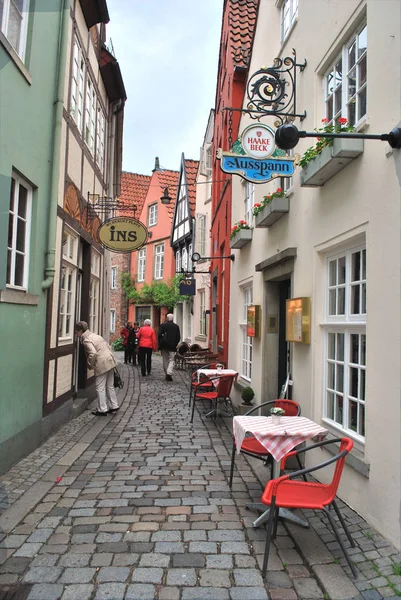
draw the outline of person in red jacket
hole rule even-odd
[[[152,352],[157,350],[156,334],[152,327],[152,323],[150,319],[144,319],[144,325],[139,330],[136,336],[138,340],[139,354],[139,361],[140,363],[142,376],[150,375],[151,371],[151,366]]]

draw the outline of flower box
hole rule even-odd
[[[335,138],[332,146],[327,146],[323,148],[322,152],[308,163],[302,170],[300,175],[301,187],[316,187],[321,186],[345,167],[353,160],[363,153],[364,147],[364,140],[348,138],[347,139]]]
[[[252,229],[241,229],[236,232],[230,240],[230,247],[233,249],[240,249],[252,240]]]
[[[289,212],[289,198],[285,196],[280,198],[274,198],[264,206],[262,210],[255,216],[255,227],[264,228],[271,226],[285,214]]]

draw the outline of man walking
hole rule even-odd
[[[174,315],[170,313],[166,318],[166,322],[160,326],[158,338],[159,338],[159,347],[163,360],[163,368],[166,374],[165,379],[168,381],[173,381],[172,375],[174,366],[174,355],[178,344],[180,340],[180,330],[178,325],[173,322]]]

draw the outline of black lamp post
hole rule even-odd
[[[165,187],[163,195],[160,199],[162,204],[166,205],[170,204],[172,198],[169,195],[168,187]]]

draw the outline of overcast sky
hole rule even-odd
[[[199,149],[202,143],[210,110],[214,105],[223,0],[108,0],[110,22],[107,26],[107,38],[112,40],[116,57],[120,66],[128,98],[125,109],[123,170],[148,175],[154,167],[155,156],[159,156],[161,166],[179,171],[181,153],[184,152],[186,158],[199,159]]]

